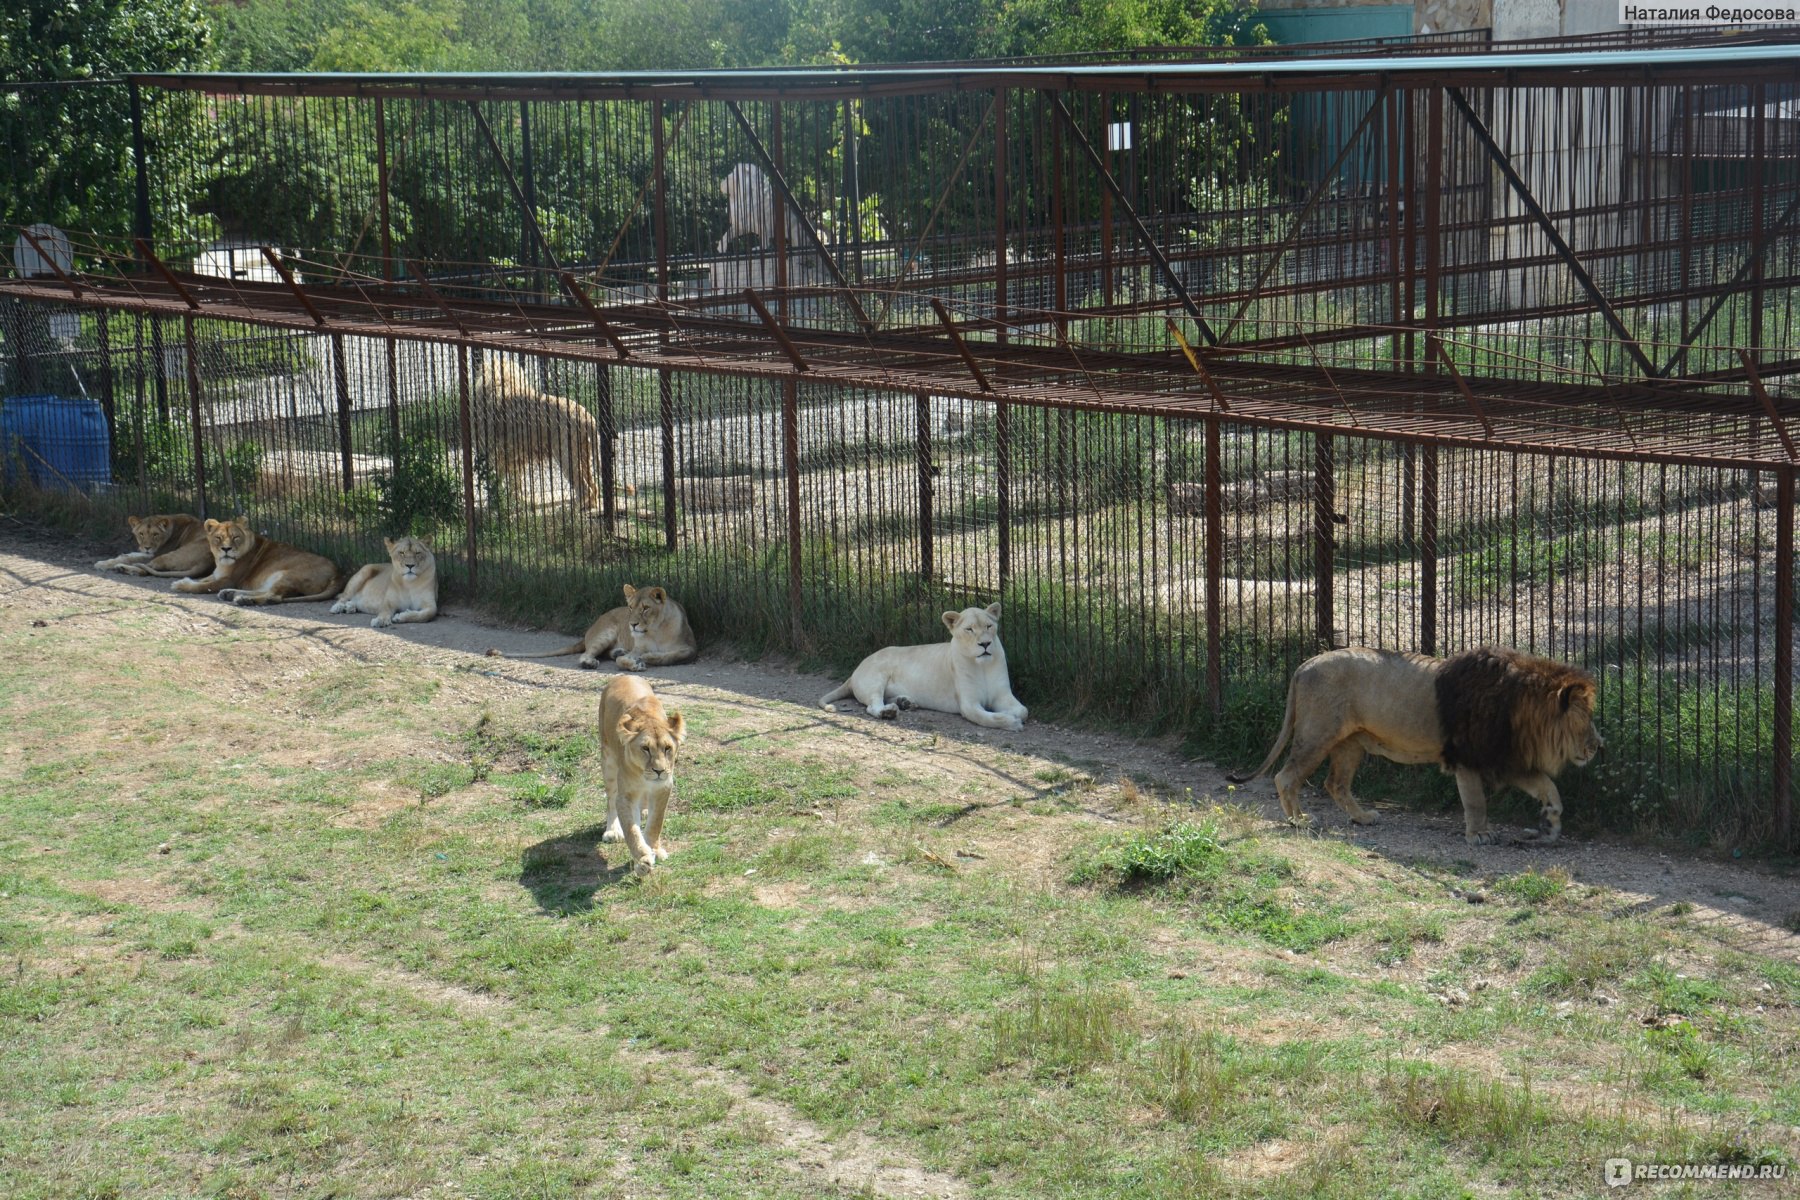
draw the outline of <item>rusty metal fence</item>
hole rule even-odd
[[[113,481],[83,502],[111,509],[245,510],[270,531],[359,562],[402,527],[430,535],[453,593],[546,624],[578,629],[627,582],[677,588],[705,640],[812,655],[843,668],[880,643],[932,638],[942,608],[1001,598],[1018,693],[1042,715],[1088,713],[1242,762],[1267,747],[1292,666],[1324,645],[1360,643],[1442,652],[1497,641],[1580,662],[1598,675],[1609,755],[1566,781],[1576,819],[1723,844],[1792,845],[1796,281],[1800,279],[1800,102],[1789,45],[1591,55],[1563,51],[1321,60],[558,78],[147,78],[134,228],[73,231],[66,265],[0,283],[9,393],[85,395],[108,417]],[[500,379],[519,393],[567,398],[506,409]]]

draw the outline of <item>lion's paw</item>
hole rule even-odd
[[[352,608],[347,601],[340,599],[332,604],[328,611],[332,614],[345,614],[351,612]]]
[[[876,711],[875,715],[884,720],[896,720],[898,716],[899,710],[898,706],[894,704],[889,704],[883,706]]]
[[[149,574],[149,569],[143,565],[135,564],[124,564],[118,568],[121,572],[136,576],[145,576]]]
[[[908,698],[904,696],[900,696],[894,698],[893,705],[894,708],[901,711],[909,711],[914,707],[914,703]]]
[[[1466,834],[1466,840],[1468,844],[1482,846],[1499,844],[1499,837],[1491,831],[1481,831],[1481,832]]]
[[[622,826],[615,822],[608,825],[601,837],[601,842],[618,842],[623,840]]]
[[[634,875],[641,878],[648,876],[653,872],[656,859],[652,854],[642,859],[634,860],[632,870]]]
[[[388,627],[393,623],[391,618],[378,615],[371,620],[371,627],[378,629]]]
[[[617,666],[621,669],[629,671],[640,671],[644,669],[644,662],[635,655],[626,654],[618,656],[615,660]]]

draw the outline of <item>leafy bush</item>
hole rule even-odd
[[[439,526],[456,522],[462,515],[461,480],[450,467],[447,447],[424,429],[416,427],[393,449],[391,470],[374,472],[371,478],[379,494],[378,511],[386,528],[395,536],[432,534]]]

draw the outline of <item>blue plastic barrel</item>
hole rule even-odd
[[[110,442],[104,413],[97,401],[51,395],[34,395],[0,399],[0,456],[5,459],[7,481],[12,482],[21,466],[37,486],[44,488],[78,488],[84,490],[111,480]]]

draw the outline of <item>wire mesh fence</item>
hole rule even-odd
[[[636,79],[142,78],[141,199],[72,232],[65,266],[0,283],[5,395],[85,400],[103,424],[108,481],[81,494],[105,511],[234,511],[351,566],[402,529],[430,537],[451,593],[548,625],[578,630],[630,583],[674,588],[704,637],[850,664],[876,645],[936,638],[942,609],[1001,599],[1018,694],[1040,715],[1092,713],[1236,762],[1258,758],[1278,725],[1288,673],[1322,646],[1364,644],[1441,653],[1499,642],[1581,663],[1598,676],[1607,759],[1565,781],[1578,815],[1703,840],[1770,843],[1792,838],[1795,399],[1800,137],[1788,59],[1741,43],[1717,63],[1651,56],[1618,65],[1419,60],[1161,65],[1155,75],[1085,67]],[[9,443],[11,494],[59,493],[65,481],[32,467],[61,411]]]

